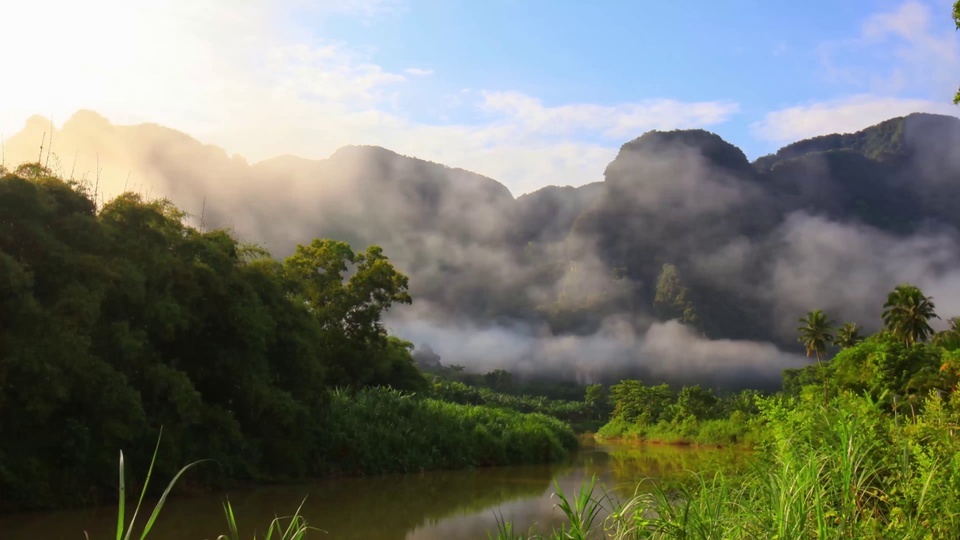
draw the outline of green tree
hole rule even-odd
[[[299,290],[322,326],[329,329],[338,328],[350,337],[361,340],[384,339],[385,335],[380,316],[394,303],[411,303],[411,298],[408,293],[408,278],[396,270],[383,254],[380,246],[372,246],[362,253],[355,253],[346,242],[324,239],[315,239],[309,246],[298,245],[295,253],[284,261],[284,268],[288,277],[299,283]]]
[[[655,295],[653,302],[653,307],[661,320],[669,320],[678,319],[685,324],[699,329],[700,318],[690,297],[691,295],[689,288],[684,285],[675,266],[671,264],[664,264],[656,284]]]
[[[893,396],[924,395],[932,388],[938,386],[941,381],[939,370],[942,364],[943,350],[929,343],[910,347],[891,333],[878,333],[851,347],[839,352],[831,362],[831,382],[841,389],[848,389],[860,394],[868,391],[876,400],[885,395],[887,400],[892,400]]]
[[[960,29],[960,0],[954,3],[953,10],[953,18],[955,22],[957,29]],[[960,104],[960,89],[955,96],[954,103],[956,104]]]
[[[905,283],[898,286],[888,295],[887,300],[883,305],[884,309],[882,316],[885,328],[908,345],[925,341],[934,332],[928,321],[933,318],[939,318],[935,312],[935,306],[930,297],[926,297],[918,287]]]
[[[674,420],[682,420],[688,418],[692,418],[696,420],[704,420],[712,418],[716,411],[718,400],[711,390],[700,387],[700,385],[684,386],[677,395],[676,401],[674,405],[675,411]]]
[[[594,384],[586,387],[584,401],[596,419],[601,419],[609,413],[608,392],[604,386],[600,384]]]
[[[846,322],[838,331],[834,343],[843,349],[851,347],[863,340],[863,337],[859,334],[858,325],[853,322]]]
[[[833,336],[831,332],[833,324],[821,310],[817,309],[809,312],[806,316],[799,319],[801,326],[797,327],[797,330],[800,334],[798,340],[804,345],[807,357],[815,355],[817,359],[818,365],[822,365],[822,358],[825,356],[827,347],[833,340]]]
[[[947,330],[935,333],[931,339],[932,344],[943,348],[949,351],[960,349],[960,317],[954,317],[947,320],[950,326]]]
[[[677,399],[674,393],[665,383],[655,386],[646,386],[639,380],[624,380],[617,384],[612,386],[610,390],[610,398],[615,405],[612,416],[627,423],[637,423],[651,425],[665,419],[669,409]]]
[[[487,373],[482,377],[487,387],[499,392],[508,392],[513,388],[514,382],[513,374],[506,370],[502,369],[497,369]]]
[[[44,168],[30,164],[0,178],[0,468],[0,511],[88,503],[116,493],[112,478],[118,448],[149,456],[161,425],[164,438],[153,473],[171,476],[182,463],[201,458],[214,458],[221,466],[200,469],[192,476],[198,483],[302,478],[321,474],[331,451],[318,443],[331,386],[387,385],[408,390],[425,390],[428,384],[410,356],[411,343],[386,335],[381,314],[395,302],[409,302],[406,277],[396,271],[377,246],[356,254],[346,244],[317,239],[283,264],[258,247],[242,244],[226,230],[199,231],[184,223],[185,214],[169,202],[124,193],[98,209],[83,186],[50,176]]]

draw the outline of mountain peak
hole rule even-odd
[[[77,126],[92,127],[96,127],[100,128],[110,126],[110,121],[102,115],[92,110],[86,109],[80,109],[73,114],[63,125],[63,129],[73,128]]]
[[[751,170],[751,166],[743,151],[716,134],[702,129],[686,129],[688,130],[650,131],[622,146],[617,157],[607,168],[604,174],[609,178],[611,174],[615,174],[614,164],[632,162],[628,157],[637,155],[664,156],[674,155],[666,159],[672,159],[679,152],[696,152],[712,165],[738,172]]]
[[[627,143],[621,148],[621,152],[631,152],[642,151],[654,153],[660,153],[675,149],[684,148],[695,150],[711,163],[733,169],[742,169],[749,168],[749,162],[742,150],[725,140],[715,133],[700,129],[687,129],[683,130],[659,131],[650,131]]]

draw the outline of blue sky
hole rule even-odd
[[[929,30],[942,33],[953,30],[949,2],[843,1],[815,0],[801,3],[754,0],[733,0],[726,2],[656,2],[614,1],[600,2],[493,0],[483,2],[431,0],[397,5],[375,18],[335,17],[314,21],[319,34],[369,51],[373,61],[394,72],[415,65],[434,72],[430,80],[400,96],[398,111],[423,122],[469,122],[482,120],[475,109],[438,106],[436,94],[453,94],[464,88],[522,92],[539,98],[546,107],[574,103],[610,105],[660,98],[692,102],[717,100],[738,103],[738,111],[712,129],[743,148],[751,158],[776,150],[781,144],[752,135],[749,126],[773,110],[872,91],[870,78],[836,76],[828,66],[883,78],[898,68],[891,59],[906,40],[899,36],[871,46],[857,42],[870,18],[907,9],[929,14]],[[921,83],[893,93],[900,97],[947,101],[950,91]]]
[[[116,123],[155,122],[176,128],[254,160],[286,153],[321,159],[343,144],[379,144],[403,153],[474,170],[503,181],[516,195],[552,183],[575,185],[597,180],[621,144],[649,130],[700,127],[719,133],[754,159],[798,138],[861,128],[893,116],[919,111],[958,114],[949,101],[960,79],[960,47],[947,0],[864,0],[789,2],[750,0],[669,2],[504,0],[238,0],[91,0],[79,7],[67,0],[15,0],[12,29],[0,37],[0,44],[7,52],[35,42],[25,22],[54,12],[49,43],[13,59],[6,72],[24,74],[0,108],[0,132],[10,135],[31,115],[40,114],[61,123],[79,108],[93,108]],[[52,76],[70,86],[49,84]]]

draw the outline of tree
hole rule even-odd
[[[827,346],[833,341],[833,336],[831,332],[832,321],[829,321],[827,317],[821,310],[817,309],[809,312],[806,316],[799,319],[801,326],[797,327],[797,331],[800,333],[798,340],[804,345],[807,357],[815,354],[819,365],[821,365],[823,355],[825,355]]]
[[[673,320],[678,319],[686,325],[699,329],[700,318],[690,297],[691,295],[689,288],[684,285],[675,266],[671,264],[664,264],[656,285],[653,307],[661,320]]]
[[[586,387],[584,401],[596,419],[603,419],[609,414],[608,397],[608,391],[600,384],[594,384]]]
[[[394,303],[410,303],[411,299],[408,293],[408,278],[396,270],[383,254],[379,246],[371,246],[364,252],[354,253],[348,243],[326,239],[316,239],[309,246],[298,245],[296,252],[284,261],[284,271],[289,278],[299,284],[298,290],[324,328],[340,330],[350,338],[361,341],[386,339],[380,315]]]
[[[935,345],[943,348],[949,351],[954,351],[960,348],[960,317],[954,317],[947,320],[951,328],[934,334],[931,339],[931,343]]]
[[[882,318],[886,329],[908,345],[925,341],[934,332],[928,321],[933,318],[939,318],[934,311],[935,306],[930,297],[924,296],[921,290],[915,286],[905,283],[898,286],[889,294],[885,303]]]
[[[857,324],[853,322],[847,322],[838,330],[834,343],[844,349],[855,346],[855,345],[863,340],[863,338],[859,333]]]
[[[677,397],[674,408],[675,411],[674,420],[682,420],[686,418],[692,418],[698,420],[704,420],[712,418],[716,410],[718,400],[709,388],[702,388],[699,384],[692,386],[684,386],[677,395]]]
[[[957,29],[960,29],[960,0],[958,0],[953,7],[953,18],[955,22]],[[958,90],[954,100],[954,104],[960,104],[960,90]]]

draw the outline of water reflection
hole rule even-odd
[[[155,540],[212,539],[225,531],[221,502],[227,496],[233,504],[242,530],[262,529],[276,515],[292,512],[307,497],[303,512],[310,523],[328,532],[319,538],[383,540],[434,540],[454,538],[484,538],[496,528],[495,512],[525,530],[531,526],[545,531],[559,522],[562,516],[555,507],[554,482],[567,493],[574,494],[584,480],[595,475],[618,496],[631,496],[640,480],[737,465],[743,457],[733,451],[646,445],[587,445],[568,462],[560,465],[493,468],[468,471],[443,471],[409,475],[329,480],[303,486],[278,486],[169,500],[151,538]],[[0,538],[6,540],[81,539],[87,530],[91,539],[108,538],[115,529],[115,507],[86,510],[0,517]]]

